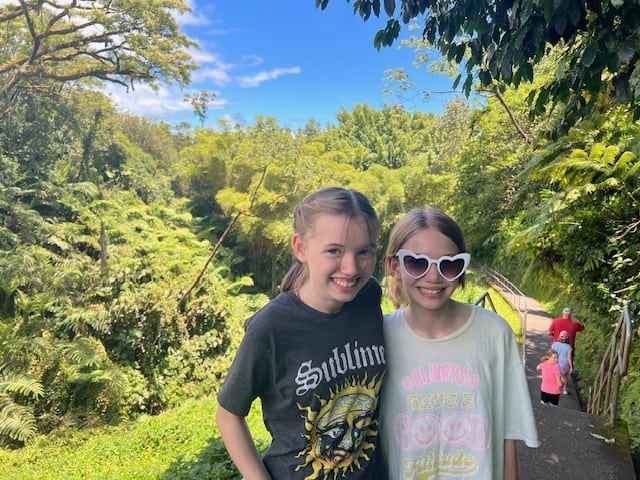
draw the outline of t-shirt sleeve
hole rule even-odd
[[[506,369],[505,382],[505,390],[506,396],[504,400],[505,412],[505,439],[523,440],[528,447],[538,447],[540,444],[528,386],[525,371],[519,354],[517,345],[514,338],[506,340],[507,348],[506,359],[510,368]]]
[[[269,364],[266,351],[256,332],[251,328],[246,332],[238,349],[226,378],[217,397],[219,405],[235,415],[243,417],[248,414],[254,400],[261,395],[267,383]]]

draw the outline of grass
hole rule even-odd
[[[194,460],[213,443],[219,450],[223,448],[215,422],[216,401],[213,397],[199,400],[191,400],[177,408],[157,416],[143,416],[136,421],[125,425],[62,433],[55,436],[42,437],[37,442],[22,449],[12,451],[0,450],[0,478],[4,480],[133,480],[160,479],[174,463]],[[265,444],[268,440],[268,434],[262,425],[260,410],[257,404],[247,419],[258,442]]]

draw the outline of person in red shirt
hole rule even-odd
[[[573,349],[574,357],[575,359],[575,337],[577,333],[584,330],[584,326],[580,321],[572,319],[572,309],[566,306],[563,310],[563,317],[553,319],[548,329],[548,333],[553,337],[552,343],[556,343],[561,332],[566,331],[569,333],[569,343]]]

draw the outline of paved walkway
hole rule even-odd
[[[569,395],[562,395],[558,406],[544,405],[540,403],[540,377],[535,368],[552,343],[547,331],[551,318],[536,300],[527,297],[527,316],[525,365],[541,446],[537,448],[529,448],[522,442],[518,442],[518,454],[520,469],[520,480],[632,480],[636,478],[628,446],[610,444],[593,435],[606,436],[605,418],[594,416],[583,411],[576,390],[576,385],[572,378],[570,382]]]

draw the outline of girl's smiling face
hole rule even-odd
[[[436,310],[442,307],[450,298],[459,284],[458,279],[451,282],[443,278],[435,265],[431,265],[426,274],[419,279],[415,279],[408,275],[400,266],[396,257],[391,264],[391,271],[395,278],[401,282],[403,286],[410,304],[430,310]],[[426,228],[419,231],[409,238],[401,247],[417,254],[427,255],[430,259],[437,259],[443,256],[452,256],[460,252],[455,243],[448,237],[436,229],[432,228]]]
[[[293,236],[293,250],[296,257],[307,269],[308,277],[300,289],[299,295],[302,301],[317,310],[326,313],[334,313],[340,310],[344,303],[351,301],[370,278],[375,267],[376,257],[376,247],[373,242],[365,219],[336,214],[321,214],[315,221],[312,231],[304,237],[297,234]]]

